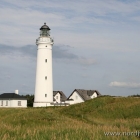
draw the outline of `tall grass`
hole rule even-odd
[[[37,108],[30,108],[24,109],[14,108],[8,109],[0,108],[0,140],[122,140],[126,140],[131,139],[136,140],[139,138],[135,135],[129,136],[105,136],[104,132],[129,132],[140,131],[140,99],[136,99],[131,97],[127,98],[120,98],[104,97],[100,97],[102,98],[97,98],[93,100],[88,101],[84,103],[70,106],[66,107],[59,107]]]

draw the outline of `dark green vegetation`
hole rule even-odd
[[[27,94],[28,95],[25,95],[26,100],[27,98],[27,106],[29,107],[33,107],[34,95],[31,95]]]
[[[140,97],[140,95],[138,94],[129,96],[130,97]]]
[[[16,109],[17,108],[9,109],[0,108],[0,123],[1,121],[0,130],[0,140],[130,140],[128,139],[138,140],[140,137],[136,136],[135,134],[127,136],[126,135],[112,136],[105,136],[104,132],[121,132],[119,133],[128,132],[133,132],[140,131],[140,98],[131,97],[123,98],[104,97],[101,97],[79,104],[66,107],[58,107],[38,108]]]

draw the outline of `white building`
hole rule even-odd
[[[84,102],[87,100],[89,100],[95,98],[99,96],[101,96],[101,94],[96,90],[89,90],[79,89],[75,89],[67,99],[65,102],[65,103],[69,103],[70,105],[73,104]]]
[[[35,93],[34,102],[33,107],[42,107],[51,106],[51,103],[53,103],[53,85],[52,68],[52,50],[53,40],[50,36],[50,28],[44,22],[44,24],[40,29],[40,37],[36,40],[36,44],[38,48],[37,49],[37,61],[36,76]]]
[[[61,91],[53,91],[54,103],[64,103],[67,99],[67,98],[63,92]]]
[[[0,107],[5,107],[6,108],[13,107],[26,108],[27,106],[27,99],[23,96],[18,95],[18,93],[16,89],[16,93],[4,93],[0,95]]]
[[[53,91],[53,101],[52,105],[57,106],[63,106],[70,105],[67,103],[64,102],[68,99],[67,98],[63,92],[61,91]]]

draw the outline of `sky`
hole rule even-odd
[[[39,29],[45,22],[51,30],[51,36],[54,40],[53,51],[53,89],[56,90],[63,91],[67,97],[76,89],[98,90],[102,95],[125,96],[140,94],[140,37],[140,0],[81,0],[77,1],[73,0],[40,0],[42,1],[34,0],[0,0],[0,94],[8,92],[14,92],[17,88],[20,95],[34,94],[35,88],[36,63],[37,55],[37,47],[35,43],[36,40],[39,36]]]

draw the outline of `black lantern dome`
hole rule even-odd
[[[49,33],[50,29],[46,24],[45,22],[44,24],[40,29],[40,36],[44,37],[42,36],[46,37],[44,36],[50,36],[50,31]]]

